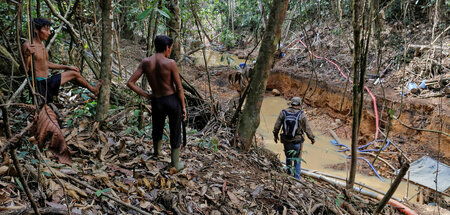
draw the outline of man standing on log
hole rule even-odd
[[[295,170],[294,177],[300,180],[301,160],[301,153],[303,145],[304,140],[303,133],[306,133],[308,137],[311,141],[311,145],[315,143],[315,139],[305,114],[301,109],[300,101],[301,103],[300,97],[293,97],[290,103],[290,107],[281,111],[279,116],[275,124],[273,132],[274,138],[275,143],[278,143],[278,136],[281,126],[283,126],[283,131],[281,134],[281,141],[284,146],[284,151],[286,158],[287,173],[291,176],[292,160],[294,163]]]
[[[186,109],[184,99],[184,90],[182,86],[176,63],[173,59],[168,59],[172,50],[173,41],[170,37],[159,35],[154,39],[156,54],[142,60],[138,68],[128,81],[127,86],[139,95],[151,100],[153,127],[152,135],[154,146],[154,156],[161,156],[162,138],[166,115],[169,117],[170,138],[171,152],[171,165],[178,171],[184,168],[184,162],[179,161],[181,141],[181,120],[186,120]],[[136,81],[143,75],[141,74],[145,74],[152,90],[151,95],[136,85]]]
[[[31,70],[31,56],[34,54],[33,60],[36,85],[36,91],[46,100],[45,103],[53,103],[53,96],[57,96],[60,86],[72,80],[91,91],[96,97],[103,82],[99,82],[95,87],[92,86],[81,76],[79,68],[75,66],[61,65],[50,62],[48,52],[43,42],[49,38],[50,34],[50,28],[51,24],[49,20],[42,18],[35,18],[33,21],[34,25],[32,42],[27,41],[21,46],[24,54],[24,60],[27,72]],[[67,70],[59,74],[53,75],[49,72],[49,69],[62,70]]]

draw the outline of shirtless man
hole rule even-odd
[[[34,68],[36,84],[36,92],[46,99],[46,103],[53,103],[53,96],[57,96],[60,86],[72,80],[91,91],[96,97],[103,82],[99,82],[94,88],[80,75],[80,71],[78,67],[74,66],[61,65],[50,62],[49,59],[48,53],[43,42],[49,38],[50,34],[50,21],[42,18],[36,18],[33,20],[34,28],[33,44],[27,41],[21,46],[24,54],[25,65],[27,72],[31,67],[31,57],[34,53]],[[66,71],[56,75],[51,75],[48,69],[65,70]]]
[[[158,35],[155,39],[155,44],[156,54],[142,60],[138,68],[128,81],[127,86],[139,95],[151,100],[152,110],[153,129],[152,134],[154,145],[154,156],[161,156],[162,138],[166,115],[169,119],[171,154],[171,165],[178,171],[184,168],[184,162],[180,162],[179,158],[181,142],[181,119],[186,120],[186,111],[184,99],[184,90],[182,86],[176,63],[173,59],[168,59],[172,50],[173,41],[170,37]],[[145,73],[152,90],[152,94],[147,93],[136,85],[136,81]]]

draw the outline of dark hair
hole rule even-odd
[[[51,22],[48,20],[44,18],[34,18],[33,20],[34,24],[34,28],[38,30],[38,31],[43,27],[47,26],[51,26]]]
[[[173,43],[173,39],[167,36],[163,35],[157,35],[154,41],[156,53],[161,53],[165,51],[167,46],[169,46],[170,47]]]

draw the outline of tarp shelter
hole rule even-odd
[[[440,162],[438,165],[437,161],[427,156],[423,156],[423,157],[411,163],[409,169],[410,173],[409,180],[423,186],[431,189],[436,190],[436,171],[438,171],[437,184],[437,190],[440,192],[445,192],[450,186],[450,167]],[[406,174],[404,178],[407,179],[408,175]]]

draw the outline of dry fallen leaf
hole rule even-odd
[[[228,196],[233,203],[237,206],[239,206],[239,202],[240,203],[237,197],[233,193],[228,191],[228,193],[227,191]]]
[[[143,178],[143,181],[146,187],[150,190],[152,190],[152,188],[151,184],[147,178]]]
[[[73,190],[66,190],[68,195],[77,200],[77,201],[81,201],[80,200],[79,194],[78,196],[77,193]]]
[[[141,194],[142,198],[143,196],[144,198],[146,193],[142,187],[137,187],[136,189],[140,196]]]
[[[147,209],[150,205],[151,207],[151,203],[147,201],[141,201],[139,206],[142,208],[143,208]]]
[[[121,182],[119,181],[114,181],[115,184],[120,188],[121,188],[121,191],[127,193],[129,192],[129,187]]]
[[[164,188],[166,184],[166,181],[164,177],[161,177],[161,181],[160,182],[161,188]]]
[[[208,189],[207,185],[204,185],[202,188],[201,194],[199,195],[204,196],[205,195]]]
[[[9,167],[5,166],[1,166],[0,169],[0,176],[4,174],[8,171]]]

